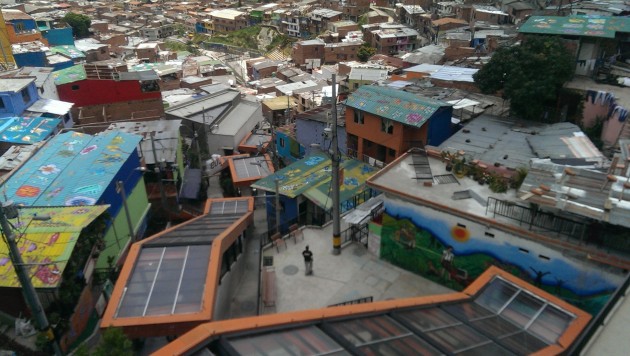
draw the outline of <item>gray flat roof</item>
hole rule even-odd
[[[215,135],[227,135],[231,136],[236,135],[243,125],[250,120],[251,117],[256,114],[258,108],[261,108],[261,104],[243,100],[236,105],[219,123],[219,127]],[[260,117],[258,121],[263,121],[262,110],[260,112]]]
[[[240,95],[240,92],[233,90],[227,90],[218,93],[205,96],[201,98],[189,100],[174,106],[165,110],[165,114],[184,119],[195,122],[210,125],[217,118],[229,109],[234,99]]]
[[[181,125],[181,120],[156,120],[152,121],[130,122],[122,122],[112,123],[106,131],[113,131],[115,130],[140,135],[145,138],[140,143],[140,148],[146,164],[155,164],[156,160],[154,155],[150,137],[150,133],[154,132],[154,141],[156,153],[159,161],[163,159],[167,162],[171,163],[176,162],[176,157],[179,138],[179,128]]]
[[[35,81],[35,78],[3,78],[0,82],[0,92],[12,92],[16,93],[20,91],[24,88],[31,83]]]
[[[586,161],[599,162],[605,160],[603,156],[581,132],[578,126],[568,123],[563,123],[551,125],[487,115],[482,115],[472,120],[462,129],[441,144],[439,149],[453,152],[464,151],[466,156],[472,159],[477,159],[489,164],[499,163],[503,166],[515,168],[528,166],[530,159],[535,158],[580,158]]]

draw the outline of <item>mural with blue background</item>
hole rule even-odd
[[[587,311],[593,313],[599,310],[613,291],[621,284],[623,277],[621,273],[614,274],[590,262],[567,256],[562,252],[533,241],[520,238],[495,230],[489,233],[487,227],[468,220],[454,221],[450,215],[396,200],[386,199],[385,204],[385,213],[382,219],[380,257],[392,263],[460,291],[491,265],[495,265],[554,294]],[[442,270],[440,263],[442,253],[447,246],[453,246],[455,272],[447,276]]]

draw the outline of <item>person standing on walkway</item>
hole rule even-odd
[[[312,273],[313,258],[313,254],[309,249],[309,248],[308,244],[302,254],[304,258],[305,266],[305,275],[311,275]]]

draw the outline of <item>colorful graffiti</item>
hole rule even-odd
[[[449,226],[446,221],[427,219],[418,214],[409,217],[410,210],[390,205],[383,216],[380,232],[380,257],[393,264],[456,290],[463,289],[489,267],[494,265],[551,293],[589,312],[595,312],[599,310],[616,287],[614,280],[601,271],[591,268],[581,268],[570,260],[556,257],[546,260],[522,252],[517,245],[506,241],[496,242],[489,238],[477,238],[463,225]],[[442,255],[448,246],[452,246],[454,255],[452,266],[445,268]]]

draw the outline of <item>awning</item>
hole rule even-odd
[[[51,99],[41,98],[28,108],[27,110],[32,112],[45,113],[49,113],[57,115],[64,115],[68,113],[74,104],[69,102],[67,102]]]
[[[353,225],[361,225],[366,223],[375,212],[382,208],[383,204],[383,200],[381,195],[373,197],[368,200],[360,205],[355,209],[343,217],[343,220],[347,223]]]

